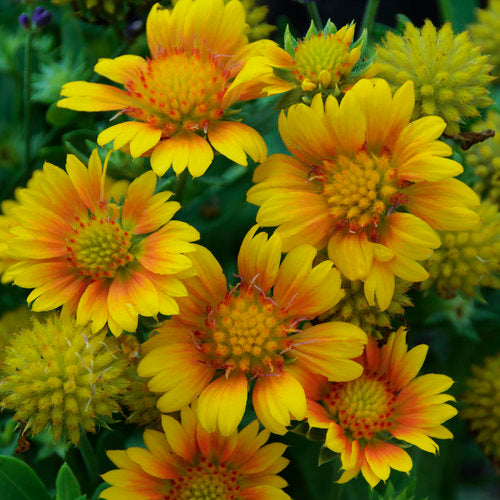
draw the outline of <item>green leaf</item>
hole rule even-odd
[[[307,39],[308,39],[313,36],[318,35],[318,31],[313,21],[312,20],[309,28],[304,38]]]
[[[40,479],[30,467],[24,462],[14,457],[0,456],[0,490],[2,500],[51,500],[47,490]]]
[[[329,19],[328,20],[323,31],[325,35],[333,34],[337,32],[337,29],[335,24]]]
[[[328,463],[337,458],[338,458],[338,454],[337,454],[326,447],[324,445],[320,450],[318,458],[318,466],[322,466],[323,464]]]
[[[273,67],[273,71],[276,76],[281,79],[288,81],[293,81],[293,77],[291,72],[289,69],[285,68]]]
[[[297,41],[290,32],[289,25],[287,25],[285,30],[284,37],[284,47],[287,52],[292,56],[294,56],[295,50],[295,49],[298,45]]]
[[[69,110],[64,108],[58,108],[56,101],[50,105],[50,106],[46,114],[46,119],[49,124],[56,126],[65,126],[75,120],[78,115],[76,111]]]
[[[80,486],[76,478],[68,464],[64,463],[59,470],[56,480],[56,500],[76,500],[81,494]]]
[[[302,90],[299,88],[294,88],[283,94],[280,99],[276,105],[276,109],[286,109],[291,106],[300,102],[301,102],[301,98],[303,94]]]

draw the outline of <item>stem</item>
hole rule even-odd
[[[306,3],[307,9],[312,20],[315,26],[318,31],[322,31],[323,30],[323,26],[319,12],[318,8],[315,1],[310,1]]]
[[[450,0],[438,0],[438,6],[441,18],[443,22],[450,21],[451,21],[452,17],[452,5]]]
[[[97,463],[94,452],[91,446],[86,433],[81,433],[79,444],[78,447],[85,465],[91,483],[95,485],[99,481],[99,477],[98,472]]]
[[[366,29],[369,37],[372,31],[378,9],[380,0],[368,0],[365,9],[363,17],[362,26],[361,32]]]
[[[30,27],[27,31],[25,40],[24,63],[23,90],[24,112],[24,149],[23,166],[24,174],[28,176],[30,167],[31,155],[31,123],[32,119],[31,98],[32,61],[32,47],[33,29]],[[31,12],[28,13],[31,19]]]
[[[179,203],[182,203],[182,198],[185,187],[188,177],[188,172],[187,167],[185,170],[180,173],[177,179],[177,183],[175,191],[175,197]]]

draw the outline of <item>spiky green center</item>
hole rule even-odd
[[[333,34],[325,35],[321,33],[300,42],[295,49],[295,59],[297,64],[292,73],[300,84],[304,81],[312,82],[317,85],[321,83],[324,88],[333,88],[339,81],[342,75],[349,72],[352,66],[349,61],[349,44],[338,38]]]

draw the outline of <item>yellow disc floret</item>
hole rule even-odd
[[[80,428],[86,431],[95,431],[96,420],[106,418],[119,409],[117,397],[127,389],[128,381],[122,376],[128,362],[121,356],[116,341],[106,336],[105,330],[93,335],[89,327],[77,325],[75,319],[64,312],[60,315],[54,314],[42,322],[34,319],[31,327],[19,330],[7,348],[1,372],[0,394],[3,408],[15,411],[14,419],[25,424],[31,434],[37,434],[49,426],[56,441],[62,436],[77,444],[80,436]]]
[[[313,176],[319,179],[323,185],[323,194],[327,198],[331,213],[336,220],[344,220],[351,231],[358,231],[370,225],[377,225],[381,217],[394,204],[398,202],[398,190],[395,180],[396,171],[391,166],[389,155],[370,156],[363,152],[353,158],[341,155],[336,158],[335,163],[326,160],[320,174]]]
[[[284,359],[281,353],[292,345],[292,341],[285,338],[292,331],[293,327],[290,321],[285,321],[285,317],[271,299],[258,291],[255,287],[242,285],[238,295],[233,288],[216,308],[209,310],[207,324],[210,333],[197,331],[194,335],[201,344],[198,349],[210,355],[210,364],[217,368],[231,371],[235,369],[245,373],[250,372],[256,376],[261,376],[267,373],[280,373],[284,365]]]
[[[486,358],[482,367],[472,366],[472,377],[467,380],[467,390],[462,397],[462,401],[467,405],[461,413],[461,416],[469,420],[471,428],[475,435],[478,442],[483,448],[486,454],[492,457],[495,462],[500,461],[500,353],[495,356]]]
[[[86,222],[76,215],[71,235],[66,239],[68,252],[67,261],[78,270],[79,274],[96,279],[103,277],[114,277],[117,269],[132,261],[133,257],[128,251],[131,245],[131,235],[128,231],[124,231],[117,222],[108,218],[99,218],[92,214]]]
[[[324,405],[342,428],[350,432],[353,439],[365,438],[369,441],[376,433],[391,427],[391,417],[394,411],[395,393],[391,390],[388,382],[383,375],[365,371],[361,377],[351,382],[345,383],[336,383],[332,384],[331,390],[324,399]]]
[[[196,499],[211,500],[232,500],[238,498],[241,490],[239,483],[239,475],[237,470],[228,470],[226,463],[214,463],[205,457],[202,457],[198,466],[194,467],[187,467],[185,474],[177,479],[173,479],[171,483],[171,488],[164,498],[166,500],[192,500]]]
[[[295,56],[296,66],[292,69],[292,73],[304,92],[316,90],[320,85],[322,89],[334,88],[350,73],[360,56],[361,47],[359,46],[351,50],[350,48],[353,38],[355,26],[351,25],[342,28],[334,33],[320,33],[298,41],[298,45],[295,48]]]
[[[228,86],[229,72],[220,61],[225,57],[197,49],[188,50],[181,48],[159,54],[153,59],[148,60],[145,66],[139,69],[133,77],[125,83],[125,88],[131,99],[131,106],[124,112],[132,117],[162,128],[166,136],[170,136],[183,127],[189,131],[202,130],[206,131],[210,121],[220,119],[224,112],[221,103]]]
[[[416,104],[414,114],[414,118],[426,115],[439,115],[447,122],[446,134],[451,135],[458,134],[464,119],[480,115],[478,109],[489,106],[493,102],[488,96],[487,84],[493,79],[488,72],[493,68],[488,63],[488,55],[481,55],[481,47],[472,43],[467,31],[454,36],[450,23],[447,23],[438,31],[431,21],[426,21],[422,29],[418,29],[412,23],[407,23],[404,34],[400,36],[388,31],[382,46],[377,47],[377,57],[374,69],[380,77],[388,81],[394,90],[409,80],[414,81]]]
[[[438,293],[445,298],[454,297],[459,290],[472,298],[476,293],[476,287],[481,286],[500,288],[500,279],[498,275],[500,268],[500,215],[498,211],[498,207],[487,202],[483,202],[478,211],[480,218],[480,223],[474,230],[455,232],[440,232],[442,246],[437,249],[426,263],[431,278],[422,284],[424,289],[428,288],[435,283]]]

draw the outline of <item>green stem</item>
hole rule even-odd
[[[322,31],[323,30],[323,26],[319,12],[318,8],[315,1],[310,1],[306,3],[306,4],[309,14],[315,26],[318,31]]]
[[[188,176],[188,171],[186,168],[185,170],[181,172],[177,178],[177,183],[175,191],[175,198],[176,198],[178,202],[182,204],[182,199],[184,190],[187,182]]]
[[[365,9],[363,17],[362,26],[361,32],[366,29],[369,37],[371,34],[380,2],[380,0],[368,0]]]
[[[93,450],[88,439],[87,435],[84,431],[80,436],[80,440],[78,446],[80,452],[86,468],[91,483],[95,485],[99,480],[98,470],[96,458]]]
[[[451,21],[452,17],[452,4],[450,0],[438,0],[438,6],[440,14],[441,19],[443,22],[450,21]]]
[[[24,61],[23,91],[24,113],[24,147],[23,166],[24,174],[28,176],[31,159],[31,126],[32,118],[31,95],[32,65],[32,51],[33,29],[30,27],[27,31],[25,40]],[[31,19],[31,12],[28,13]]]

